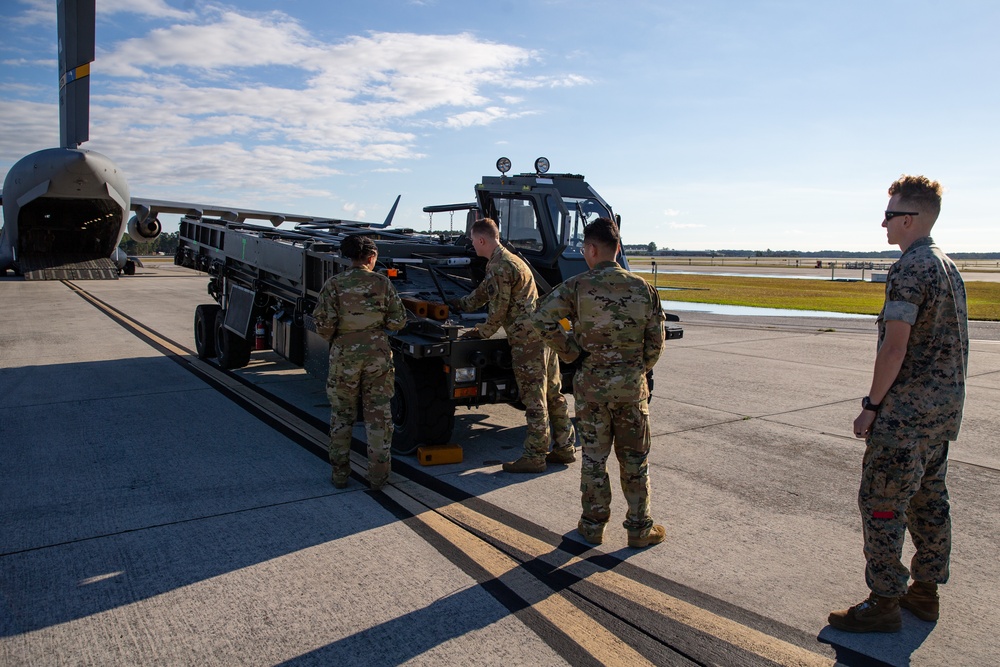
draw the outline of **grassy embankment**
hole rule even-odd
[[[669,287],[674,289],[660,291],[661,298],[665,300],[746,306],[810,310],[876,315],[883,305],[885,285],[879,283],[767,278],[756,278],[708,275],[660,274],[656,280],[660,288]],[[975,320],[1000,320],[1000,283],[978,282],[967,282],[969,317]],[[640,273],[644,278],[652,283],[652,273]]]

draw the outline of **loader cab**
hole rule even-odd
[[[487,217],[494,219],[500,228],[501,241],[518,251],[553,288],[571,276],[588,270],[582,251],[584,226],[601,216],[616,219],[610,206],[587,184],[582,175],[547,173],[547,161],[541,158],[535,162],[536,172],[508,175],[501,167],[509,167],[509,161],[502,157],[497,164],[501,177],[485,177],[476,188],[478,209]]]

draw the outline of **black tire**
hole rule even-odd
[[[224,369],[234,369],[246,366],[249,362],[251,354],[250,342],[224,327],[225,311],[220,309],[216,314],[215,323],[215,339],[216,359],[219,366]]]
[[[454,426],[455,404],[448,398],[440,360],[407,360],[396,353],[394,357],[395,371],[395,390],[391,401],[392,417],[394,426],[392,450],[396,454],[404,455],[413,453],[420,444],[442,444],[450,440]]]
[[[124,267],[124,274],[130,276],[135,274],[136,268],[135,262],[132,260],[127,260],[127,261]]]
[[[194,338],[198,358],[205,360],[215,357],[215,319],[221,307],[216,304],[203,304],[196,307],[194,319]]]

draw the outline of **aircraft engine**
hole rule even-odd
[[[127,232],[130,237],[138,243],[145,243],[153,240],[162,232],[162,225],[156,217],[147,217],[141,222],[137,216],[133,216],[129,221],[127,225]]]

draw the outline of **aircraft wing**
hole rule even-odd
[[[248,219],[267,220],[276,227],[286,222],[317,224],[321,225],[349,223],[364,224],[370,227],[380,228],[389,227],[401,197],[397,197],[384,223],[372,224],[360,221],[352,221],[320,216],[315,216],[282,212],[265,211],[233,207],[149,199],[132,197],[130,206],[140,220],[143,221],[160,213],[191,215],[196,217],[209,216],[217,217],[230,222],[242,222]]]

